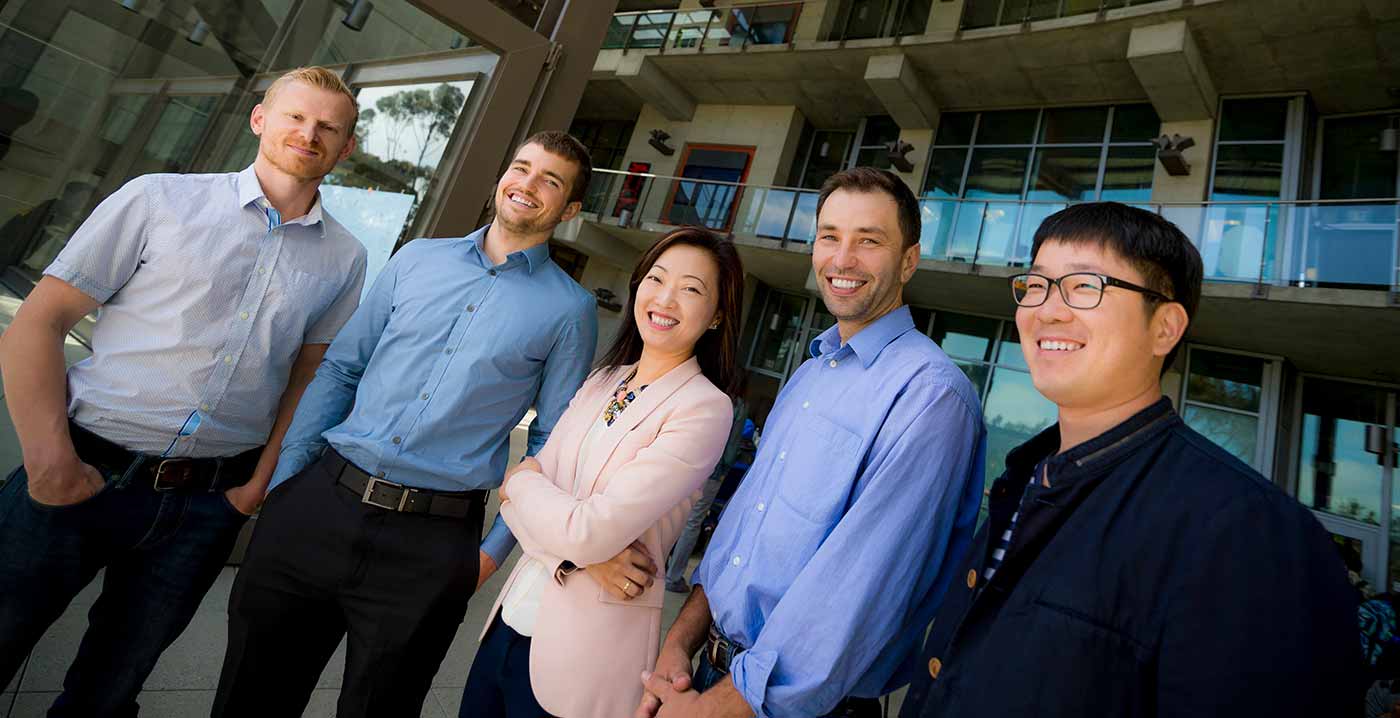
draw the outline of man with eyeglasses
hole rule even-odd
[[[1178,228],[1155,214],[1114,202],[1074,205],[1047,218],[1034,236],[1032,268],[1010,279],[1022,348],[1036,388],[1058,406],[1059,422],[1009,453],[1005,471],[990,488],[989,518],[980,529],[931,629],[923,655],[927,670],[910,686],[901,718],[1036,716],[1042,718],[1098,716],[1131,717],[1345,716],[1358,714],[1360,697],[1356,602],[1339,555],[1312,514],[1248,466],[1184,424],[1160,388],[1199,302],[1202,277],[1201,257]]]

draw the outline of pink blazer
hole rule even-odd
[[[677,538],[702,485],[720,458],[733,420],[731,400],[702,375],[694,357],[648,386],[603,434],[583,465],[578,464],[579,447],[621,379],[632,367],[594,374],[578,391],[538,456],[543,472],[520,471],[511,478],[501,513],[525,552],[544,562],[551,575],[564,559],[581,566],[605,562],[640,537],[662,572],[666,557]],[[653,667],[659,650],[664,581],[661,577],[639,597],[626,601],[613,598],[587,574],[580,570],[560,581],[546,581],[531,646],[530,679],[537,700],[550,714],[564,718],[618,718],[632,715],[642,696],[640,673]],[[520,570],[518,563],[493,605],[489,626]]]

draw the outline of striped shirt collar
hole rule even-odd
[[[255,172],[254,165],[250,165],[237,174],[237,191],[239,206],[244,207],[256,203],[259,209],[265,213],[272,207]],[[318,228],[320,236],[324,236],[325,226],[322,209],[322,199],[319,191],[310,210],[304,216],[291,220],[285,220],[278,224],[294,224]]]

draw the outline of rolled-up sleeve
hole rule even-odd
[[[45,274],[61,280],[78,289],[99,303],[105,303],[130,280],[138,268],[147,240],[150,177],[138,177],[127,183],[98,205],[73,235],[60,253],[45,270]]]
[[[882,425],[897,438],[887,442],[877,441],[854,490],[851,505],[773,609],[752,647],[737,655],[731,667],[734,684],[758,716],[789,718],[827,714],[849,692],[874,663],[890,650],[906,652],[922,634],[907,628],[929,613],[927,604],[940,597],[965,545],[953,546],[953,530],[968,483],[974,479],[985,441],[980,415],[949,386],[930,382],[901,396]]]

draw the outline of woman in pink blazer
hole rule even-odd
[[[467,681],[459,715],[513,718],[616,718],[630,716],[642,695],[639,673],[652,668],[659,649],[663,586],[654,582],[662,569],[646,557],[666,557],[701,489],[720,457],[733,420],[730,394],[738,387],[737,353],[744,272],[733,244],[701,228],[680,228],[668,234],[647,251],[632,274],[626,321],[614,342],[554,428],[544,448],[509,471],[500,490],[501,513],[524,551],[497,599]]]

